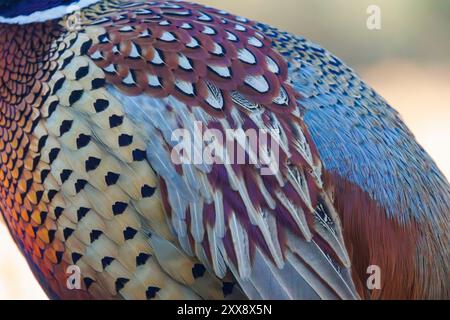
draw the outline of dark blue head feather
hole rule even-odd
[[[68,6],[74,3],[78,2],[78,0],[0,0],[0,16],[6,18],[12,18],[23,15],[27,16],[35,12],[48,10],[49,9],[63,5]]]

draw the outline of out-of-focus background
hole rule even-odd
[[[420,142],[436,161],[443,172],[450,178],[450,1],[446,0],[261,0],[196,0],[199,2],[219,8],[250,18],[267,23],[306,37],[333,52],[351,66],[399,111]],[[14,244],[10,239],[4,226],[0,225],[0,299],[45,299],[45,296],[36,283]],[[381,10],[381,30],[369,30],[365,24],[369,16],[366,11],[370,5],[377,5]]]

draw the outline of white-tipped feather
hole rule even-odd
[[[315,210],[312,206],[311,200],[306,179],[305,172],[302,170],[297,169],[299,168],[288,168],[288,178],[289,182],[293,185],[294,189],[298,192],[302,199],[312,213]]]
[[[331,247],[339,258],[341,263],[346,267],[350,267],[351,263],[347,253],[346,249],[343,244],[338,238],[333,230],[329,227],[327,223],[319,223],[315,222],[315,228],[316,232],[320,235],[322,239],[326,241]]]
[[[235,213],[233,212],[229,220],[229,225],[231,232],[233,245],[234,247],[237,259],[239,274],[241,278],[246,279],[250,275],[251,269],[250,257],[249,246],[249,242],[247,233],[244,229],[241,224],[236,217]]]
[[[319,277],[325,280],[328,285],[332,288],[341,299],[357,299],[358,297],[354,288],[352,288],[348,279],[344,279],[344,275],[337,271],[335,267],[319,246],[313,241],[307,243],[291,235],[288,240],[288,244],[289,248],[312,268]]]
[[[312,234],[308,226],[308,224],[306,220],[305,213],[302,208],[295,206],[285,195],[285,194],[279,191],[276,191],[275,193],[277,197],[286,208],[289,212],[304,236],[309,242],[312,238]]]
[[[215,221],[214,232],[218,237],[223,238],[225,235],[225,226],[224,215],[223,196],[221,190],[217,190],[214,194]]]
[[[259,190],[262,194],[270,209],[274,210],[276,208],[276,204],[274,199],[273,198],[270,194],[262,180],[261,176],[257,175],[256,176],[256,181],[259,188]]]
[[[304,280],[314,291],[320,299],[329,300],[333,300],[339,297],[319,278],[310,269],[305,263],[291,252],[287,253],[287,265],[291,266]]]
[[[284,264],[284,260],[282,255],[282,251],[279,242],[278,238],[273,235],[272,231],[265,220],[261,215],[259,220],[258,222],[258,226],[268,247],[272,257],[274,260],[278,268],[282,268]]]
[[[191,228],[191,232],[193,237],[196,242],[200,243],[203,241],[204,235],[205,229],[204,231],[203,212],[203,202],[193,202],[195,203],[190,203],[190,210]]]
[[[223,258],[222,254],[218,248],[222,245],[218,243],[223,241],[222,240],[222,239],[217,236],[216,232],[212,230],[211,226],[207,226],[207,232],[211,255],[212,259],[213,269],[216,275],[220,278],[226,277],[225,276],[227,271],[227,267]]]

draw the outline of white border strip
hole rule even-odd
[[[101,0],[80,0],[80,1],[72,3],[69,5],[63,6],[63,5],[42,11],[33,12],[33,13],[27,16],[23,15],[11,18],[7,18],[0,16],[0,23],[13,24],[27,24],[31,23],[40,22],[57,19],[62,17],[73,12],[91,5]]]

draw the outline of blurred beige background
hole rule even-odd
[[[448,36],[450,29],[450,1],[446,0],[267,0],[198,0],[198,2],[213,6],[276,26],[304,36],[332,51],[351,66],[399,111],[420,142],[436,161],[443,172],[450,178],[450,43]],[[10,239],[4,227],[0,224],[0,299],[42,299],[46,298],[34,280],[15,246]],[[366,28],[367,7],[373,4],[381,7],[382,29],[378,31],[371,31]]]

